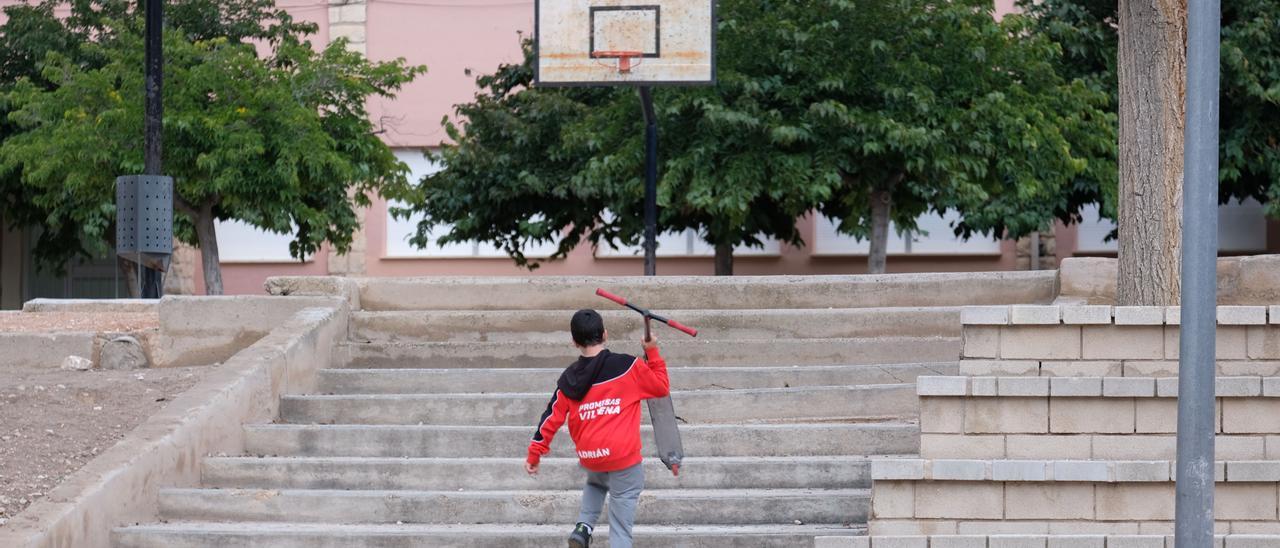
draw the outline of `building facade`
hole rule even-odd
[[[520,41],[533,28],[533,0],[279,0],[279,4],[300,19],[315,22],[320,29],[312,41],[319,45],[344,36],[353,48],[379,60],[399,58],[427,66],[430,71],[405,88],[395,100],[375,99],[370,104],[371,116],[387,142],[418,178],[436,168],[422,153],[446,140],[440,119],[453,115],[453,105],[469,101],[476,91],[475,76],[492,71],[498,64],[520,62]],[[217,227],[224,286],[229,294],[261,293],[264,279],[278,275],[418,276],[447,275],[529,275],[493,246],[475,243],[416,249],[407,243],[416,222],[391,218],[387,201],[375,198],[371,207],[362,211],[363,227],[346,256],[327,249],[300,262],[288,255],[289,236],[265,233],[232,221]],[[932,215],[921,218],[919,233],[892,235],[888,270],[900,272],[1053,268],[1059,257],[1114,254],[1115,244],[1104,240],[1113,227],[1091,210],[1080,226],[1054,226],[1036,237],[1019,241],[959,240],[952,235],[948,218]],[[65,277],[42,273],[32,262],[28,251],[36,228],[0,231],[0,308],[13,308],[34,297],[108,297],[128,294],[110,258],[70,266]],[[735,273],[745,275],[849,274],[865,272],[867,244],[836,233],[832,220],[814,214],[796,220],[807,244],[802,250],[772,242],[763,249],[743,249],[736,252]],[[1256,202],[1222,207],[1222,248],[1228,254],[1280,252],[1280,223],[1267,220]],[[643,272],[638,249],[594,249],[583,245],[564,259],[542,265],[533,275],[637,275]],[[660,238],[658,274],[712,275],[712,249],[691,233],[671,233]],[[175,270],[166,285],[169,292],[204,292],[198,252],[180,249]],[[1014,0],[998,0],[998,12],[1009,12]],[[545,257],[549,249],[530,249],[525,254]],[[19,0],[0,0],[1,7]]]

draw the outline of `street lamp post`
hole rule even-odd
[[[1179,548],[1211,548],[1214,538],[1214,479],[1215,357],[1218,230],[1218,200],[1220,0],[1189,0],[1188,8],[1186,122],[1184,140],[1184,168],[1179,385],[1178,395],[1175,545]]]

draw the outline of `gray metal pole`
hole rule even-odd
[[[658,141],[657,122],[650,88],[645,86],[639,88],[646,127],[646,146],[644,216],[644,275],[649,276],[656,276],[656,227],[657,209],[656,202],[657,170],[657,149]]]
[[[1212,547],[1214,530],[1215,355],[1218,228],[1218,201],[1220,0],[1189,0],[1188,9],[1186,123],[1185,127],[1181,291],[1181,323],[1177,436],[1177,462],[1175,544],[1177,548],[1208,548]]]
[[[145,0],[145,106],[144,129],[144,175],[162,175],[162,129],[163,107],[162,99],[163,71],[162,29],[163,25],[163,0]],[[140,261],[138,265],[139,273],[140,293],[143,298],[156,299],[162,297],[162,272],[145,266]]]

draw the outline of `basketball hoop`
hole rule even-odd
[[[614,58],[618,59],[618,72],[621,74],[627,74],[631,72],[632,68],[641,64],[640,62],[633,63],[633,59],[641,59],[643,56],[643,52],[637,51],[631,51],[612,50],[608,51],[599,51],[593,52],[592,57],[596,59],[610,59]],[[607,66],[607,64],[601,63]]]

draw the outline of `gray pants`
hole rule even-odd
[[[644,485],[643,464],[638,464],[619,471],[604,473],[588,471],[587,481],[584,487],[580,513],[578,521],[594,527],[601,513],[607,493],[609,502],[610,548],[632,548],[632,531],[638,499]]]

